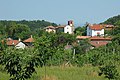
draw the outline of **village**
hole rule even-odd
[[[97,24],[92,24],[86,23],[85,28],[86,26],[86,36],[83,36],[77,35],[76,39],[78,43],[80,40],[89,39],[89,43],[91,44],[91,49],[97,48],[101,46],[105,46],[107,44],[111,42],[112,39],[109,35],[108,37],[106,33],[105,35],[105,30],[111,30],[115,28],[115,26],[113,25]],[[67,34],[74,35],[74,31],[75,29],[73,20],[69,20],[67,25],[61,25],[56,27],[50,26],[45,27],[44,30],[45,31],[49,33],[51,33],[51,32],[56,34],[58,32],[62,32]],[[6,43],[7,43],[8,46],[17,48],[17,49],[21,48],[23,49],[28,47],[32,47],[35,40],[34,39],[31,34],[30,38],[29,38],[25,40],[21,41],[20,37],[19,40],[14,40],[10,38],[8,38]]]

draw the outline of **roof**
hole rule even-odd
[[[7,40],[7,45],[9,46],[13,46],[18,44],[19,42],[19,40]]]
[[[95,47],[105,46],[105,45],[109,43],[105,41],[91,41],[90,44]]]
[[[93,36],[95,37],[90,37],[91,42],[93,40],[105,40],[103,41],[107,40],[105,41],[111,41],[113,39],[109,37],[103,38],[105,37]]]
[[[65,48],[66,50],[69,49],[73,48],[72,45],[66,45]]]
[[[55,27],[51,26],[49,26],[44,29],[55,29]]]
[[[89,25],[90,29],[93,30],[100,30],[104,29],[104,26],[102,25],[96,24],[92,24],[94,25]]]
[[[90,36],[78,36],[75,38],[80,39],[86,39],[92,37]]]
[[[115,26],[113,25],[104,24],[103,26],[106,28],[113,28]]]
[[[32,34],[31,37],[23,41],[24,42],[34,42],[34,39],[32,38]]]
[[[63,28],[67,25],[62,25],[57,27],[55,28]]]

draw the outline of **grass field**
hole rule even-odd
[[[38,68],[36,69],[36,73],[34,73],[31,79],[27,79],[30,80],[107,80],[109,79],[105,79],[104,76],[98,76],[98,68],[96,67],[91,66],[77,67],[65,67],[51,66],[53,67],[48,67],[44,68],[46,67]],[[4,72],[0,72],[0,80],[9,80],[9,76],[8,74]]]

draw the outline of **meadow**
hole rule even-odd
[[[74,66],[68,67],[68,66],[66,67],[62,66],[58,66],[44,67],[40,68],[42,67],[36,68],[36,72],[34,73],[30,79],[27,80],[109,80],[103,77],[105,76],[101,75],[103,76],[98,76],[98,71],[99,71],[98,67],[94,67],[90,65],[86,65],[82,67],[74,67],[76,66],[72,67]],[[0,80],[9,80],[9,75],[5,72],[1,70],[0,73]]]

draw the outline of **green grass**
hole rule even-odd
[[[45,80],[45,72],[47,76],[46,75],[46,80],[108,80],[106,79],[102,76],[98,76],[98,68],[96,67],[91,66],[77,67],[57,67],[53,66],[55,67],[46,67],[46,73],[45,71],[45,67],[41,68],[38,68],[37,70],[37,74],[33,74],[32,78],[29,80],[43,80],[41,79]]]
[[[46,73],[45,71],[45,67],[40,68],[36,68],[36,73],[34,73],[32,77],[30,77],[32,78],[27,80],[45,80],[45,72],[46,74],[46,80],[107,80],[109,79],[105,79],[104,76],[98,76],[98,67],[89,66],[79,67],[63,67],[53,66],[51,67],[46,67]],[[5,72],[0,72],[0,80],[9,80],[9,75]]]

